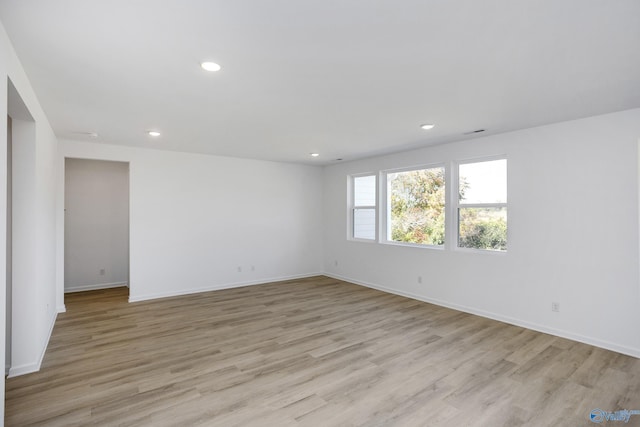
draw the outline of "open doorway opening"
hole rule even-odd
[[[65,163],[65,204],[64,247],[64,285],[65,293],[121,287],[128,287],[129,283],[129,163],[123,162],[66,158]]]
[[[12,212],[12,121],[11,116],[7,115],[7,184],[6,219],[6,297],[5,344],[5,375],[8,375],[11,365],[11,351],[12,303]]]
[[[6,165],[7,169],[6,230],[6,267],[5,288],[6,296],[5,345],[5,374],[11,375],[16,359],[16,352],[24,349],[16,344],[23,346],[29,339],[26,325],[32,321],[30,309],[33,303],[31,287],[35,280],[34,258],[32,250],[35,246],[33,229],[36,208],[33,196],[35,183],[36,124],[33,117],[18,91],[10,79],[7,79],[7,130]]]

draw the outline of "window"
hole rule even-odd
[[[377,182],[376,175],[353,176],[352,234],[353,239],[359,239],[376,240],[376,200],[377,190],[376,192]]]
[[[458,170],[458,247],[487,250],[506,251],[507,247],[507,159],[496,160],[459,164]]]
[[[433,168],[387,173],[387,241],[424,245],[439,246],[444,245],[445,229],[445,180],[444,167],[435,167]]]

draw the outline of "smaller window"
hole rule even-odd
[[[376,175],[361,176],[353,177],[353,197],[352,220],[352,237],[356,239],[376,240],[376,208],[377,190],[376,192],[377,182]]]
[[[507,159],[460,164],[458,170],[458,185],[459,189],[458,206],[458,247],[487,250],[506,251],[507,247]]]

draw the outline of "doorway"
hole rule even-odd
[[[7,131],[6,162],[7,172],[6,225],[6,265],[5,290],[6,300],[5,307],[6,313],[5,336],[5,372],[11,375],[11,370],[16,362],[16,354],[22,354],[23,346],[30,338],[27,325],[32,324],[31,309],[34,303],[31,292],[33,284],[37,281],[32,249],[36,247],[35,236],[33,232],[35,222],[35,188],[36,154],[36,127],[34,119],[18,91],[10,79],[7,79]],[[17,348],[17,342],[22,346]]]
[[[112,161],[65,158],[64,274],[64,293],[120,287],[128,287],[129,283],[129,163]]]
[[[5,375],[8,375],[11,364],[11,350],[12,328],[12,253],[13,249],[12,244],[12,121],[11,116],[7,115],[7,175],[6,214],[6,299],[5,348]]]

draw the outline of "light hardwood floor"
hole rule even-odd
[[[596,407],[607,411],[640,409],[640,360],[579,343],[324,277],[312,278],[128,304],[126,288],[68,294],[66,300],[67,313],[60,314],[40,372],[6,381],[6,426],[46,425],[237,426],[590,426],[589,413]],[[640,414],[626,423],[609,421],[606,425],[640,425]]]

